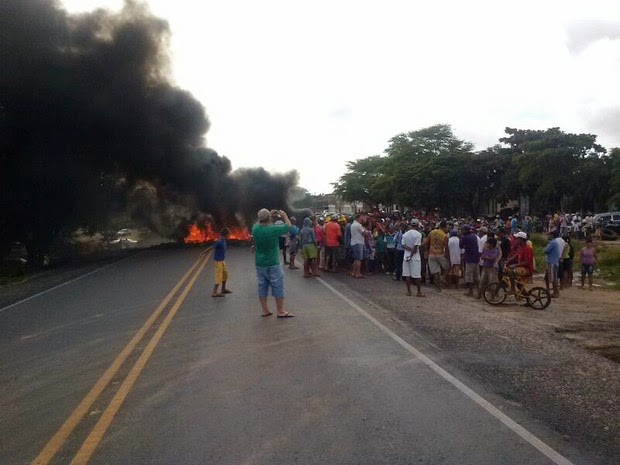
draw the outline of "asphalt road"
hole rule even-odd
[[[359,285],[360,280],[303,279],[300,272],[287,271],[287,308],[296,315],[292,319],[260,318],[252,257],[248,248],[233,247],[228,250],[229,286],[234,292],[224,298],[212,298],[213,268],[211,260],[198,261],[198,249],[146,251],[132,256],[56,288],[0,310],[0,464],[258,464],[592,464],[597,460],[516,406],[510,404],[464,373],[443,370],[443,361],[434,362],[433,347],[410,331],[393,326],[384,312],[348,287],[347,281]]]

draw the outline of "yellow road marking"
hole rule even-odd
[[[117,357],[81,402],[45,446],[36,458],[33,460],[32,465],[47,465],[63,445],[93,404],[116,374],[120,368],[139,343],[149,329],[160,315],[183,284],[200,263],[200,257],[169,293],[146,322]],[[206,260],[202,265],[201,270],[206,262]]]
[[[125,380],[102,415],[97,423],[80,448],[70,465],[86,465],[105,434],[114,417],[118,411],[146,364],[166,330],[187,296],[207,262],[211,254],[211,251],[177,300],[156,332],[153,336],[142,354],[136,362]]]

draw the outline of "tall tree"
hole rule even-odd
[[[620,208],[620,148],[613,148],[610,152],[610,178],[608,198],[608,202],[609,208]]]
[[[596,136],[591,134],[574,134],[566,133],[557,128],[552,128],[545,130],[523,130],[506,127],[505,132],[509,135],[499,140],[508,145],[513,153],[513,159],[519,183],[524,193],[532,197],[536,209],[540,210],[547,209],[551,210],[568,207],[566,200],[574,189],[574,182],[586,165],[592,165],[590,158],[600,158],[605,156],[605,149],[596,142]],[[589,199],[589,208],[593,208],[593,200]]]
[[[389,195],[397,203],[410,206],[420,206],[426,209],[440,207],[450,204],[445,199],[446,192],[452,192],[454,185],[450,180],[454,180],[453,163],[458,163],[457,159],[462,160],[473,152],[473,144],[457,138],[449,125],[441,124],[403,134],[400,134],[392,138],[386,152],[388,156],[385,167],[385,178],[381,183],[390,187]]]
[[[350,201],[361,201],[374,207],[384,199],[379,193],[381,189],[376,184],[381,177],[383,173],[385,165],[385,159],[380,156],[373,156],[353,161],[347,163],[347,172],[334,184],[334,193],[340,196],[345,200]]]

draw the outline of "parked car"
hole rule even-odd
[[[618,234],[620,234],[620,219],[615,219],[617,220],[612,220],[604,223],[603,225],[603,229],[606,229],[611,230]]]
[[[595,215],[594,218],[595,221],[602,226],[603,226],[608,223],[616,221],[620,221],[620,211],[613,211],[615,212],[610,212],[600,213]]]
[[[109,245],[117,246],[124,249],[134,247],[138,240],[135,240],[130,237],[132,234],[132,230],[127,228],[123,228],[116,232],[116,237],[109,240]]]

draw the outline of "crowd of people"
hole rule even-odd
[[[510,279],[512,292],[516,292],[516,283],[531,280],[536,269],[533,247],[529,237],[533,220],[527,215],[520,221],[516,214],[503,220],[498,216],[492,221],[469,218],[442,219],[436,215],[429,217],[413,212],[403,215],[376,211],[372,213],[359,213],[350,216],[335,214],[304,217],[300,227],[295,217],[289,218],[285,211],[261,209],[252,230],[252,234],[259,299],[263,318],[273,315],[268,304],[269,293],[275,298],[277,318],[291,318],[295,315],[284,309],[285,277],[281,260],[291,270],[298,270],[296,258],[299,254],[303,260],[303,278],[319,277],[322,273],[348,272],[355,279],[364,279],[373,274],[384,274],[397,281],[405,281],[407,295],[412,296],[412,285],[416,287],[416,296],[425,297],[421,285],[428,282],[439,292],[446,288],[464,286],[467,296],[479,298],[486,285],[499,281],[505,273]],[[552,289],[552,297],[557,298],[562,285],[572,286],[574,250],[571,240],[571,232],[563,225],[569,221],[565,215],[550,215],[546,230],[549,240],[544,249],[546,264],[545,282],[548,290]],[[225,264],[226,240],[228,232],[225,227],[218,242],[204,252],[215,249],[215,284],[212,297],[222,297],[231,291],[225,287],[228,275]],[[582,290],[587,276],[590,291],[592,288],[592,277],[597,258],[591,237],[586,236],[586,246],[579,252]]]
[[[372,213],[358,213],[354,215],[329,214],[306,217],[299,226],[295,217],[290,218],[291,227],[287,233],[280,236],[279,246],[284,264],[292,270],[297,269],[295,258],[299,253],[303,259],[303,277],[319,277],[321,273],[348,272],[352,277],[363,279],[371,275],[384,274],[407,285],[407,295],[412,295],[411,287],[414,283],[417,288],[416,296],[424,297],[420,284],[429,283],[439,292],[448,287],[467,288],[466,295],[478,298],[486,285],[501,279],[504,273],[509,272],[514,291],[515,279],[530,280],[536,269],[532,242],[528,239],[538,221],[526,214],[522,219],[516,214],[503,219],[498,216],[492,219],[455,218],[443,219],[437,215],[425,216],[416,211],[403,215],[376,211]],[[550,239],[544,250],[547,263],[545,281],[553,297],[558,297],[560,289],[573,284],[573,264],[575,252],[571,240],[572,236],[590,236],[595,229],[582,226],[581,216],[558,213],[546,215],[544,230]],[[579,256],[582,273],[582,289],[586,276],[591,291],[593,270],[596,263],[596,254],[590,240]]]
[[[580,213],[567,213],[560,211],[554,212],[549,212],[544,219],[544,232],[557,231],[561,237],[571,236],[577,239],[583,239],[594,236],[600,240],[601,229],[601,225],[597,223],[594,214],[588,213],[582,216]]]

